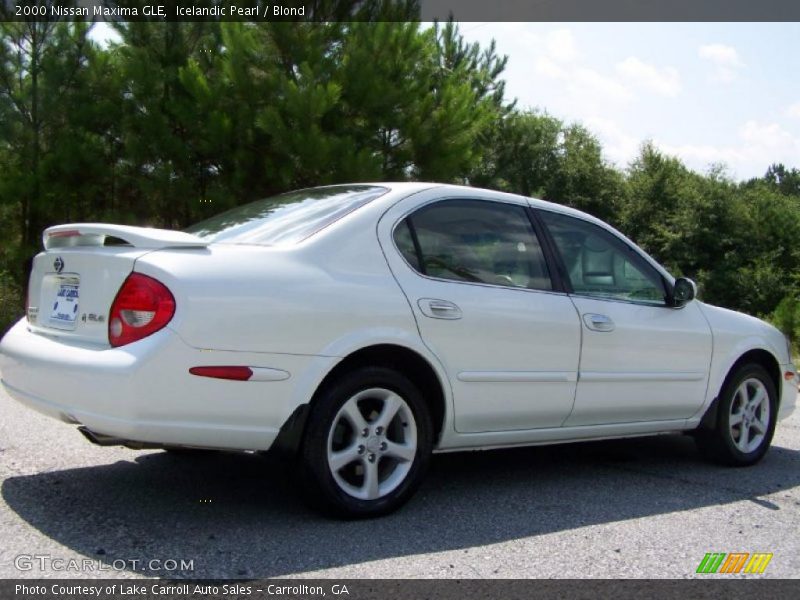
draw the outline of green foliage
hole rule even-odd
[[[601,144],[584,126],[572,124],[563,129],[555,172],[549,182],[545,191],[545,198],[588,212],[604,220],[614,222],[619,211],[619,204],[624,198],[622,177],[603,161]]]
[[[602,219],[615,222],[619,203],[624,194],[623,177],[604,161],[600,142],[583,126],[575,124],[568,125],[549,115],[536,112],[512,112],[500,119],[491,138],[486,142],[489,148],[482,164],[469,178],[472,184],[537,197],[564,204],[589,212]]]
[[[762,179],[763,182],[773,189],[785,195],[789,195],[800,196],[800,169],[792,168],[790,169],[779,163],[771,165]]]
[[[24,311],[24,303],[21,289],[12,276],[7,271],[0,271],[0,335],[4,334],[7,329],[23,315]]]
[[[487,142],[488,150],[479,169],[471,175],[470,181],[473,185],[520,193],[527,196],[543,197],[558,169],[563,123],[550,115],[533,112],[513,112],[500,119]]]
[[[620,214],[624,230],[675,273],[696,279],[705,301],[759,315],[769,314],[783,297],[797,288],[797,268],[800,264],[800,247],[796,241],[800,235],[800,198],[785,195],[763,182],[737,184],[725,178],[722,172],[715,170],[704,176],[688,170],[678,159],[666,156],[648,143],[643,146],[639,156],[631,165],[628,174],[628,195]]]
[[[36,249],[41,229],[53,218],[60,220],[69,215],[76,189],[69,185],[71,179],[81,179],[81,163],[91,152],[91,129],[85,129],[79,121],[87,115],[76,105],[76,95],[84,91],[84,77],[93,47],[86,39],[87,25],[80,23],[69,24],[52,21],[0,23],[0,112],[3,116],[0,127],[0,147],[6,151],[0,202],[17,212],[17,225],[23,252],[28,254]]]
[[[775,310],[770,317],[772,324],[780,330],[790,339],[795,353],[800,349],[800,315],[800,301],[797,296],[791,295],[785,297],[780,301]]]

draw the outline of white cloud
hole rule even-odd
[[[739,143],[723,145],[699,144],[672,145],[660,143],[656,144],[664,151],[682,158],[691,168],[702,169],[713,163],[725,163],[737,171],[753,172],[754,167],[764,173],[771,163],[780,162],[787,164],[796,164],[796,158],[800,153],[800,137],[796,137],[775,123],[764,123],[754,120],[748,120],[738,130]]]
[[[787,108],[785,112],[787,116],[794,118],[800,118],[800,101],[791,105]]]
[[[734,69],[729,68],[725,67],[719,67],[711,74],[711,80],[716,82],[723,83],[730,83],[736,80],[738,76],[738,72]]]
[[[698,52],[699,56],[716,64],[734,67],[740,67],[745,65],[739,57],[737,50],[733,47],[722,44],[717,43],[700,46]]]
[[[580,54],[572,31],[568,29],[560,29],[549,32],[545,37],[544,40],[545,49],[548,56],[552,59],[559,62],[572,62],[579,58]]]
[[[657,146],[664,152],[670,155],[679,157],[682,160],[687,163],[689,167],[699,170],[703,170],[709,165],[719,163],[723,163],[732,165],[740,163],[743,159],[741,148],[733,146],[717,146],[710,144],[684,144],[674,145],[662,143],[657,143]]]
[[[723,163],[736,173],[746,176],[754,176],[764,173],[771,163],[780,162],[788,165],[796,163],[796,158],[800,153],[800,139],[777,124],[748,120],[739,127],[736,140],[728,144],[692,143],[670,144],[658,139],[654,140],[655,145],[666,154],[679,157],[689,168],[703,172],[711,165]],[[583,120],[584,124],[595,134],[602,143],[604,156],[624,169],[639,153],[643,138],[626,130],[619,122],[602,116],[593,116]]]
[[[582,54],[570,29],[558,29],[548,33],[541,38],[535,51],[538,55],[534,63],[534,69],[537,74],[560,81],[572,98],[582,103],[609,102],[616,104],[626,103],[633,98],[632,90],[615,78],[608,76],[597,70],[585,66],[581,60]]]
[[[610,102],[616,104],[626,104],[635,98],[634,90],[637,88],[669,97],[676,97],[682,88],[678,71],[672,67],[659,67],[646,63],[635,57],[630,57],[617,64],[615,72],[607,73],[588,66],[573,34],[570,29],[557,29],[546,34],[539,39],[533,51],[537,56],[533,63],[535,72],[540,75],[561,81],[573,97],[585,103]]]
[[[677,96],[682,88],[678,70],[672,67],[666,67],[660,68],[644,62],[638,58],[631,56],[620,62],[616,66],[616,70],[619,75],[637,85],[661,95],[672,97]]]
[[[593,133],[597,135],[603,146],[603,152],[606,157],[621,167],[626,166],[637,154],[642,140],[635,136],[628,133],[614,120],[598,116],[586,118],[583,122]]]
[[[567,77],[567,71],[553,60],[546,56],[540,56],[535,62],[534,67],[537,73],[555,79],[563,79]]]
[[[630,89],[613,78],[604,75],[595,70],[583,67],[579,67],[574,70],[569,81],[568,86],[578,94],[590,96],[598,94],[608,99],[620,102],[626,102],[634,98]]]
[[[708,61],[714,66],[710,76],[711,81],[723,83],[730,83],[736,80],[740,71],[745,65],[739,56],[738,52],[734,47],[718,43],[704,45],[699,47],[698,52],[699,57]]]
[[[763,124],[753,120],[749,120],[740,128],[740,137],[754,148],[769,150],[779,153],[787,151],[793,152],[795,157],[800,153],[800,139],[795,137],[775,123]]]

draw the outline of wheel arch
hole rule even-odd
[[[769,375],[775,387],[779,406],[782,394],[782,382],[779,362],[771,352],[762,348],[752,348],[741,354],[727,369],[724,377],[717,387],[713,400],[703,416],[701,422],[701,427],[708,429],[714,428],[717,420],[717,409],[722,391],[739,368],[746,364],[756,364],[762,366]]]
[[[420,391],[430,411],[435,434],[434,447],[441,439],[447,419],[447,393],[446,382],[428,358],[406,346],[390,343],[379,343],[360,348],[351,352],[330,368],[317,386],[308,403],[298,406],[284,424],[273,446],[280,451],[294,454],[299,450],[305,428],[307,418],[325,388],[344,374],[358,368],[368,366],[380,366],[393,369],[408,377]]]

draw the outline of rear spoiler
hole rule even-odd
[[[153,228],[95,223],[79,223],[54,226],[46,229],[43,233],[43,242],[45,250],[53,248],[81,246],[104,246],[107,238],[115,238],[136,248],[152,249],[175,248],[197,248],[206,247],[209,243],[194,235],[179,231]]]

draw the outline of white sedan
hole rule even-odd
[[[784,335],[764,321],[697,301],[693,282],[670,274],[622,234],[589,215],[551,203],[498,192],[440,184],[404,183],[330,186],[292,192],[233,209],[181,232],[104,224],[72,224],[48,228],[31,274],[26,316],[2,339],[2,382],[11,397],[79,428],[93,443],[148,448],[284,449],[298,460],[311,497],[336,514],[368,517],[396,509],[412,495],[423,477],[432,452],[542,444],[692,431],[702,451],[730,465],[753,465],[767,452],[778,420],[792,413],[797,392],[796,373]]]

